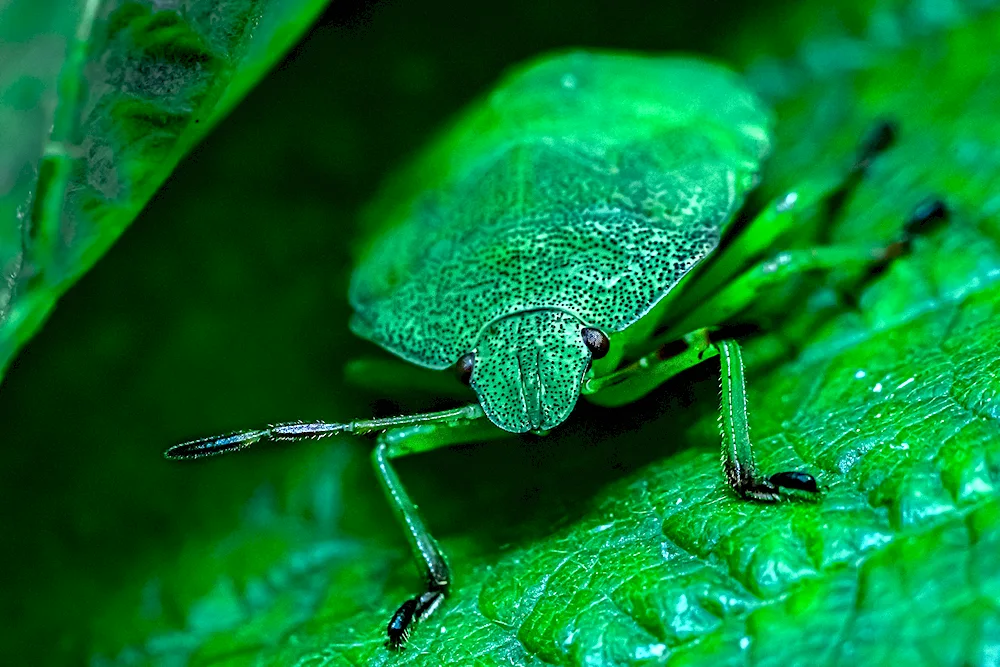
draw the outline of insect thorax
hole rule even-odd
[[[432,368],[445,368],[475,347],[484,325],[516,313],[554,307],[575,314],[581,322],[609,333],[622,330],[641,317],[718,243],[721,229],[743,197],[767,145],[767,114],[731,74],[718,67],[689,60],[600,54],[567,54],[541,61],[513,75],[388,188],[381,205],[372,210],[381,230],[370,244],[352,280],[353,330],[408,360]]]

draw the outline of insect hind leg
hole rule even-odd
[[[884,272],[896,260],[910,253],[916,238],[929,232],[948,218],[948,209],[941,200],[932,198],[926,200],[916,207],[903,226],[902,232],[892,242],[876,244],[855,243],[843,245],[823,246],[780,252],[739,275],[676,320],[668,334],[693,330],[718,322],[724,322],[736,316],[756,302],[766,289],[806,273],[840,271],[843,275],[831,285],[837,292],[841,302],[851,307],[857,307],[857,300],[869,283]]]
[[[903,225],[902,230],[898,238],[885,246],[883,255],[880,260],[872,265],[855,290],[856,293],[885,270],[887,266],[897,259],[908,254],[912,251],[915,240],[930,233],[950,218],[950,211],[944,201],[936,197],[928,197],[919,203],[912,211]]]
[[[858,146],[854,162],[833,189],[825,195],[823,225],[815,242],[822,244],[829,243],[829,233],[833,226],[833,222],[840,214],[849,198],[857,188],[869,168],[876,158],[895,144],[898,133],[897,122],[884,117],[874,122],[862,139]]]

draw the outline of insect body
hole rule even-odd
[[[576,53],[544,60],[514,74],[449,133],[443,143],[412,168],[417,185],[387,209],[384,228],[361,261],[351,285],[352,329],[413,363],[436,369],[446,369],[468,352],[475,354],[471,382],[489,419],[508,432],[549,430],[566,420],[576,401],[592,353],[579,333],[588,326],[609,335],[622,332],[649,313],[680,279],[718,244],[722,230],[750,186],[768,147],[769,114],[729,71],[697,60]]]
[[[262,439],[291,439],[380,432],[372,458],[388,497],[405,530],[425,581],[424,590],[398,608],[387,628],[390,647],[402,646],[414,625],[441,604],[451,582],[447,563],[393,469],[392,458],[459,443],[553,429],[567,419],[581,393],[598,403],[618,406],[644,395],[683,369],[719,355],[722,372],[723,463],[727,481],[741,497],[777,501],[781,487],[815,493],[814,477],[801,471],[762,475],[755,468],[749,436],[740,347],[733,341],[710,342],[708,330],[751,302],[759,288],[790,273],[848,265],[869,266],[890,257],[893,246],[826,247],[782,254],[780,262],[745,267],[796,221],[800,210],[825,199],[890,143],[888,125],[872,135],[849,173],[809,183],[764,209],[729,248],[741,262],[707,262],[755,181],[770,140],[770,113],[731,71],[695,59],[582,52],[545,57],[511,74],[390,185],[373,214],[376,225],[351,282],[352,330],[414,364],[436,370],[452,368],[476,391],[477,403],[439,412],[342,423],[289,423],[176,445],[167,458],[192,458],[241,449]],[[685,342],[681,354],[664,355],[664,343]]]

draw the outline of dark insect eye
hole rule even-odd
[[[462,383],[468,385],[470,382],[475,360],[475,354],[471,352],[458,359],[454,367],[456,375]]]
[[[596,328],[587,327],[582,330],[582,336],[585,344],[591,352],[593,360],[604,358],[608,353],[610,348],[610,340],[603,332]]]

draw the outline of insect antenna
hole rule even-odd
[[[479,404],[470,404],[465,406],[434,412],[353,421],[344,423],[310,422],[290,422],[272,425],[262,429],[243,430],[224,435],[193,440],[169,447],[164,454],[166,459],[175,460],[194,459],[240,451],[249,447],[262,440],[280,441],[289,440],[315,440],[340,434],[360,435],[394,428],[439,423],[455,423],[483,418],[484,413]]]
[[[300,422],[291,422],[271,426],[261,429],[239,431],[225,435],[209,437],[190,441],[170,447],[164,454],[165,458],[172,460],[194,459],[240,451],[249,447],[264,439],[275,440],[290,440],[317,439],[351,431],[353,424],[343,424],[319,422],[306,423]]]

